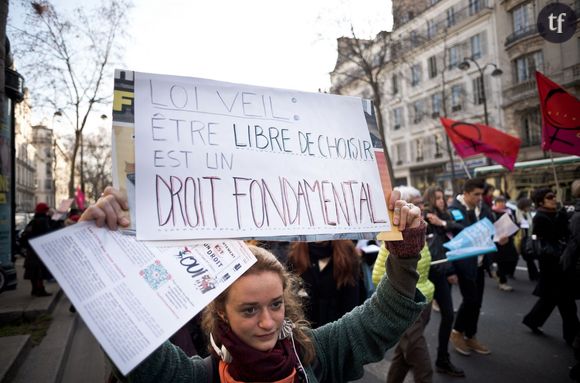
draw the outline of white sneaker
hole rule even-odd
[[[498,286],[498,288],[502,291],[512,291],[513,289],[514,288],[509,285],[504,283],[500,283]]]

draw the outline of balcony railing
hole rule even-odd
[[[530,36],[534,35],[538,33],[537,25],[535,24],[531,24],[533,25],[529,25],[524,28],[514,32],[506,38],[506,40],[504,46],[508,46],[516,42],[517,41]]]
[[[537,87],[535,79],[531,79],[526,81],[525,81],[508,88],[504,92],[505,97],[509,101],[514,101],[518,99],[529,97],[532,92],[537,92]]]
[[[449,32],[449,30],[460,26],[472,19],[478,17],[485,12],[491,12],[492,8],[488,4],[489,0],[480,0],[478,4],[473,3],[470,7],[469,0],[459,2],[461,3],[456,4],[453,19],[453,23],[449,26],[446,12],[441,12],[433,21],[432,31],[429,33],[426,26],[417,30],[415,34],[400,39],[401,43],[398,49],[393,49],[393,54],[398,55],[405,54],[414,49],[427,44],[431,44],[433,40]]]

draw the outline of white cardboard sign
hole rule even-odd
[[[148,74],[135,72],[136,226],[138,239],[157,240],[197,238],[228,238],[373,232],[391,231],[390,223],[371,140],[359,98],[258,87],[193,78]]]

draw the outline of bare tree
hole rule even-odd
[[[100,196],[101,191],[108,185],[112,184],[112,176],[111,172],[112,166],[112,149],[109,141],[104,141],[103,138],[111,134],[103,127],[96,133],[88,135],[85,139],[85,173],[87,188],[86,194],[87,198],[96,201]]]
[[[356,84],[362,84],[370,90],[370,94],[363,95],[372,99],[374,104],[377,118],[378,129],[382,140],[384,152],[388,159],[388,152],[386,145],[383,115],[381,106],[384,93],[382,89],[382,73],[392,58],[396,56],[393,52],[398,46],[393,43],[390,32],[380,31],[374,39],[362,39],[358,38],[353,27],[351,27],[352,37],[342,37],[338,39],[338,53],[337,64],[331,76],[341,77],[348,81],[341,81],[343,86],[333,88],[331,92],[339,94],[348,94],[348,89],[343,85]],[[389,172],[392,178],[394,175],[390,159],[388,160]]]
[[[20,2],[26,13],[23,25],[11,25],[14,29],[18,50],[14,55],[22,61],[19,66],[27,79],[35,105],[47,110],[50,116],[54,112],[64,116],[74,130],[74,141],[70,157],[70,176],[68,190],[70,197],[74,196],[77,157],[80,149],[81,159],[78,171],[81,183],[81,188],[84,192],[83,149],[83,133],[97,106],[111,100],[112,88],[108,80],[112,78],[114,61],[119,58],[128,21],[127,14],[132,5],[128,0],[105,0],[100,6],[90,9],[78,7],[70,13],[59,12],[50,1]]]

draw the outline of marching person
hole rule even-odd
[[[458,353],[467,356],[473,351],[485,355],[490,354],[489,348],[478,341],[476,337],[478,323],[483,297],[485,278],[484,271],[490,267],[490,259],[484,255],[454,261],[453,266],[457,275],[460,291],[463,299],[458,311],[450,339]],[[457,196],[450,207],[450,212],[456,223],[466,227],[476,223],[480,220],[487,218],[493,222],[492,211],[486,203],[482,203],[482,198],[486,182],[480,179],[468,179],[463,186],[463,193]]]
[[[539,252],[538,256],[540,268],[540,276],[533,294],[539,297],[536,303],[531,310],[523,319],[522,323],[536,334],[543,334],[541,327],[551,314],[555,307],[559,309],[562,319],[562,329],[564,341],[571,345],[579,327],[579,323],[573,291],[569,287],[563,270],[560,264],[560,258],[565,249],[568,236],[568,218],[565,209],[557,209],[556,195],[550,188],[540,188],[533,193],[533,200],[538,210],[533,219],[533,232],[539,242]]]
[[[258,261],[204,310],[203,327],[210,334],[211,357],[205,360],[195,356],[191,358],[167,341],[125,378],[128,382],[250,382],[265,381],[288,382],[345,382],[363,377],[363,365],[383,359],[385,351],[396,343],[402,334],[415,320],[425,305],[425,297],[415,289],[418,277],[416,269],[419,253],[425,244],[425,227],[419,208],[402,200],[398,200],[399,192],[394,190],[388,205],[394,210],[393,224],[403,232],[403,241],[387,242],[390,253],[386,266],[387,272],[373,296],[337,321],[312,330],[305,320],[296,290],[296,280],[270,252],[257,247],[249,247]],[[106,224],[112,230],[129,224],[127,217],[127,202],[118,191],[107,187],[102,198],[82,215],[81,221],[95,221],[98,227]]]
[[[448,350],[449,339],[451,334],[454,318],[453,304],[451,292],[451,285],[458,283],[458,278],[452,265],[448,262],[432,265],[429,272],[429,279],[434,283],[434,298],[440,307],[440,322],[438,334],[438,343],[436,364],[436,371],[456,377],[465,377],[463,369],[457,367],[451,362]],[[433,261],[446,259],[446,250],[443,245],[462,230],[463,226],[454,221],[448,209],[443,190],[438,187],[429,187],[424,194],[424,199],[426,204],[425,215],[428,223],[427,234],[429,249]]]

